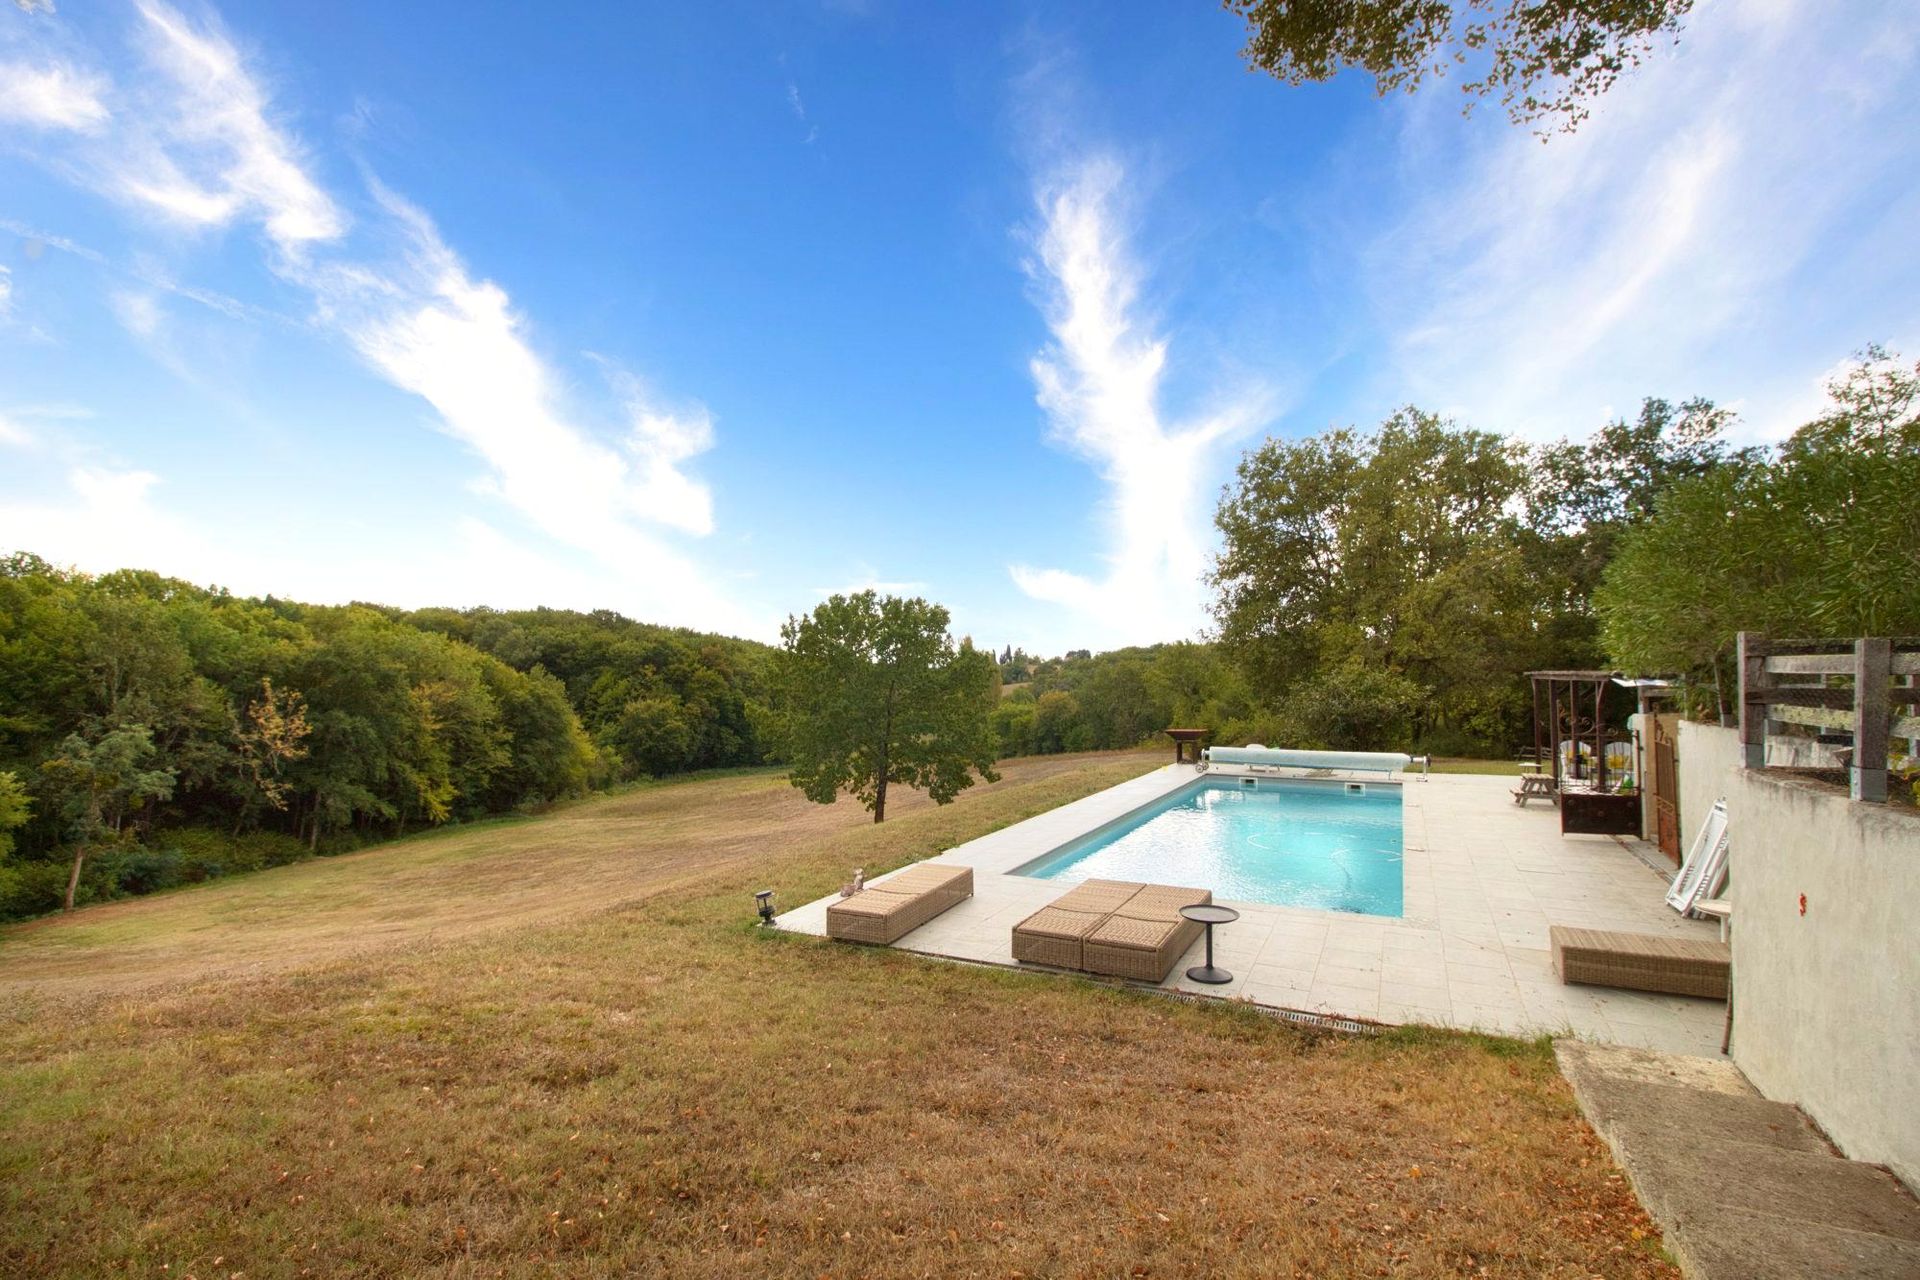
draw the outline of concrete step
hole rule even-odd
[[[1721,1231],[1689,1235],[1683,1265],[1691,1275],[1707,1277],[1736,1277],[1760,1280],[1812,1280],[1844,1276],[1851,1280],[1911,1280],[1920,1274],[1920,1243],[1882,1234],[1811,1225],[1803,1220],[1781,1219],[1766,1213],[1726,1210]]]
[[[1683,1087],[1603,1079],[1593,1083],[1597,1098],[1603,1098],[1607,1123],[1615,1129],[1653,1136],[1675,1129],[1728,1143],[1752,1145],[1759,1148],[1815,1154],[1831,1158],[1836,1154],[1829,1143],[1796,1107],[1755,1096],[1742,1096]]]
[[[1723,1058],[1703,1058],[1619,1045],[1568,1040],[1555,1045],[1564,1072],[1577,1070],[1591,1078],[1607,1078],[1679,1086],[1755,1099],[1761,1097],[1730,1060]]]
[[[1657,1219],[1685,1222],[1710,1218],[1723,1209],[1765,1215],[1785,1222],[1840,1228],[1920,1243],[1920,1215],[1911,1197],[1885,1169],[1827,1154],[1772,1149],[1762,1146],[1680,1133],[1659,1135],[1660,1141],[1622,1144],[1630,1154],[1637,1189],[1644,1179],[1643,1203]]]
[[[1706,1280],[1797,1280],[1801,1277],[1842,1276],[1909,1280],[1920,1275],[1920,1204],[1886,1169],[1842,1158],[1796,1108],[1761,1098],[1725,1060],[1702,1059],[1562,1041],[1556,1044],[1557,1058],[1591,1124],[1609,1144],[1649,1213],[1662,1227],[1667,1247],[1688,1275]]]

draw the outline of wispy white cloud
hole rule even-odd
[[[928,582],[916,580],[891,580],[883,578],[870,565],[857,565],[848,580],[837,586],[819,586],[811,589],[813,594],[822,599],[837,595],[848,596],[871,591],[883,596],[915,597],[924,595],[930,590]]]
[[[1867,245],[1896,243],[1920,189],[1920,130],[1910,5],[1868,2],[1840,23],[1824,5],[1784,0],[1764,5],[1700,5],[1678,46],[1617,85],[1579,133],[1544,144],[1494,118],[1463,125],[1438,98],[1407,101],[1401,177],[1411,205],[1366,254],[1362,277],[1390,346],[1385,378],[1395,400],[1414,399],[1489,427],[1540,434],[1583,433],[1648,394],[1741,396],[1755,415],[1772,417],[1775,403],[1804,398],[1806,388],[1842,351],[1879,336],[1911,297],[1911,261],[1876,257]]]
[[[132,291],[118,291],[109,299],[116,318],[129,333],[142,340],[152,340],[159,334],[163,323],[163,314],[157,300],[152,294]]]
[[[92,568],[144,565],[182,573],[191,573],[217,559],[212,541],[194,534],[184,523],[155,506],[152,495],[159,477],[143,469],[85,463],[69,466],[62,478],[66,489],[33,499],[0,503],[0,527],[5,527],[6,550],[30,550]]]
[[[91,418],[91,411],[79,405],[55,404],[21,404],[0,409],[0,444],[19,449],[39,449],[45,442],[43,436],[51,426],[57,439],[59,423]]]
[[[218,399],[232,401],[236,397],[226,372],[224,355],[207,352],[196,345],[197,336],[192,327],[179,325],[157,290],[143,288],[118,289],[109,294],[108,305],[119,325],[150,358],[182,381]]]
[[[816,141],[819,135],[818,127],[812,121],[797,83],[789,79],[786,86],[789,107],[798,121],[806,128],[806,133],[802,139],[803,144],[811,144]]]
[[[116,198],[187,226],[223,227],[243,218],[256,218],[282,253],[296,254],[310,244],[337,239],[347,228],[346,216],[307,171],[304,157],[290,135],[271,119],[267,94],[215,17],[198,26],[162,0],[135,0],[139,16],[134,35],[145,64],[119,86],[111,86],[105,76],[62,60],[0,63],[0,118],[81,134],[75,150],[62,157],[62,169]]]
[[[713,448],[715,436],[711,415],[704,405],[691,403],[675,408],[668,407],[656,391],[639,378],[603,357],[589,353],[602,369],[620,399],[629,421],[629,432],[624,443],[630,466],[633,508],[651,521],[704,537],[713,530],[712,499],[709,487],[680,468],[682,464]]]
[[[143,107],[139,118],[89,144],[74,169],[111,193],[190,224],[258,226],[272,246],[265,263],[281,279],[308,291],[320,329],[337,334],[385,381],[431,405],[444,432],[470,449],[486,468],[481,490],[516,510],[537,533],[595,565],[607,596],[656,618],[758,633],[771,629],[722,594],[714,577],[658,535],[657,529],[703,534],[713,529],[713,497],[686,464],[714,444],[711,416],[699,405],[671,408],[637,379],[609,366],[625,429],[604,429],[572,403],[567,382],[536,349],[527,321],[502,285],[477,275],[443,239],[427,213],[373,183],[374,210],[357,236],[337,200],[308,169],[303,147],[276,117],[271,94],[215,18],[195,24],[160,0],[137,0],[141,71],[125,78],[126,93]],[[242,305],[146,270],[131,272],[151,287],[117,290],[109,300],[120,323],[162,360],[179,359],[160,289],[251,319]],[[76,506],[83,508],[101,488],[74,480]],[[542,554],[540,580],[556,580],[552,557]]]
[[[432,404],[448,432],[469,446],[489,465],[491,488],[549,536],[632,572],[639,568],[688,601],[718,604],[718,597],[692,564],[638,527],[642,521],[702,532],[712,526],[706,490],[677,470],[677,465],[710,445],[713,433],[704,413],[680,417],[657,410],[640,397],[639,384],[628,379],[633,425],[624,451],[598,439],[566,413],[553,373],[534,350],[506,292],[494,282],[475,279],[422,212],[389,193],[381,193],[382,204],[408,232],[407,260],[401,269],[356,267],[313,276],[326,316],[384,378]]]
[[[22,238],[22,255],[30,261],[36,261],[50,249],[67,254],[106,269],[114,275],[136,281],[142,286],[186,300],[236,320],[273,320],[285,323],[288,319],[215,290],[181,282],[163,263],[146,255],[134,255],[131,262],[120,262],[87,245],[14,219],[0,218],[0,229]]]
[[[0,264],[0,318],[4,318],[11,306],[13,289],[10,268]]]
[[[216,27],[197,27],[161,0],[139,0],[150,63],[172,82],[148,119],[152,134],[128,154],[116,177],[123,194],[188,223],[224,224],[246,213],[259,217],[272,241],[284,252],[295,253],[311,243],[336,239],[346,230],[346,216],[307,172],[298,146],[270,117],[267,96],[228,37]]]
[[[39,127],[90,132],[102,128],[111,115],[102,98],[108,87],[104,78],[60,61],[36,65],[20,62],[0,62],[0,120]]]
[[[1073,610],[1090,642],[1114,644],[1192,632],[1202,624],[1209,509],[1201,482],[1221,443],[1265,420],[1271,400],[1263,387],[1233,388],[1210,409],[1181,422],[1169,421],[1160,403],[1169,345],[1139,316],[1141,270],[1122,228],[1123,168],[1112,157],[1094,156],[1062,168],[1039,186],[1036,256],[1030,267],[1053,341],[1030,365],[1053,439],[1092,463],[1109,489],[1102,513],[1108,539],[1105,574],[1095,577],[1062,569],[1015,565],[1010,571],[1024,593]]]
[[[0,229],[21,238],[23,254],[30,260],[36,260],[50,247],[98,264],[104,264],[107,257],[97,251],[69,239],[12,218],[0,218]]]
[[[323,511],[288,510],[283,518],[250,525],[246,537],[225,536],[196,507],[177,495],[165,475],[112,455],[62,425],[94,416],[77,404],[43,403],[0,407],[0,448],[16,449],[29,483],[0,498],[0,554],[24,549],[91,570],[136,565],[250,594],[276,593],[316,601],[375,600],[404,607],[444,604],[506,607],[615,608],[643,617],[714,627],[769,640],[777,633],[777,617],[749,614],[727,601],[707,598],[704,583],[682,579],[667,565],[642,560],[611,574],[606,563],[549,543],[531,543],[471,514],[418,525],[400,548],[386,529],[335,506]],[[627,540],[617,550],[644,554],[647,548]],[[307,554],[313,546],[324,546],[326,555]]]

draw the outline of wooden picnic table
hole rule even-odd
[[[1551,774],[1540,771],[1519,774],[1521,787],[1512,792],[1515,805],[1523,807],[1530,799],[1539,798],[1552,802],[1556,801],[1554,780]]]

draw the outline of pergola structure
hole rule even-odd
[[[1607,670],[1529,671],[1533,694],[1534,751],[1536,760],[1550,761],[1553,788],[1560,802],[1562,833],[1639,835],[1640,808],[1638,795],[1622,788],[1632,780],[1630,771],[1618,771],[1610,778],[1607,762],[1608,739],[1624,731],[1609,729],[1607,704],[1608,689],[1619,687],[1621,672]]]

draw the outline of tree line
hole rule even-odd
[[[1705,400],[1650,400],[1586,440],[1533,444],[1406,407],[1369,432],[1345,427],[1304,439],[1270,439],[1244,456],[1215,513],[1222,541],[1209,577],[1215,592],[1210,640],[1038,659],[1010,646],[998,656],[1004,695],[991,717],[1003,755],[1133,746],[1178,723],[1214,729],[1218,741],[1504,757],[1530,740],[1529,669],[1608,668],[1681,678],[1703,711],[1728,698],[1737,631],[1832,636],[1920,633],[1920,369],[1870,346],[1831,383],[1826,407],[1778,446],[1738,446],[1729,439],[1735,415]]]
[[[1008,650],[1001,659],[1002,696],[989,717],[1002,756],[1126,748],[1154,739],[1168,726],[1212,727],[1220,741],[1259,735],[1261,722],[1251,685],[1216,645],[1198,642],[1174,642],[1098,653],[1079,649],[1057,658],[1035,659],[1018,650]]]
[[[1872,347],[1831,385],[1828,406],[1778,446],[1734,446],[1731,413],[1708,402],[1652,400],[1583,441],[1534,445],[1405,408],[1375,428],[1268,441],[1245,455],[1219,503],[1213,632],[1206,640],[1036,658],[1010,646],[997,656],[949,635],[947,612],[928,602],[839,596],[786,626],[782,649],[597,613],[321,606],[231,594],[136,570],[89,577],[20,553],[0,561],[0,918],[253,869],[441,823],[527,809],[624,778],[789,761],[795,784],[819,801],[850,791],[882,817],[889,783],[950,799],[1005,756],[1138,746],[1174,724],[1213,729],[1218,741],[1502,756],[1530,738],[1526,670],[1601,666],[1683,677],[1701,710],[1727,705],[1736,632],[1832,636],[1920,632],[1920,369]]]
[[[1415,409],[1402,409],[1369,434],[1342,428],[1311,439],[1270,441],[1244,457],[1216,515],[1223,542],[1213,570],[1215,620],[1222,647],[1260,692],[1274,735],[1298,746],[1411,747],[1443,754],[1504,755],[1528,736],[1529,704],[1522,672],[1535,669],[1595,668],[1606,664],[1593,597],[1622,537],[1652,517],[1661,494],[1676,483],[1739,464],[1751,454],[1725,438],[1731,415],[1707,402],[1648,399],[1635,418],[1610,422],[1586,441],[1538,445],[1464,426]]]
[[[431,825],[519,811],[625,778],[764,761],[766,645],[641,624],[610,613],[397,610],[366,605],[315,606],[274,598],[243,598],[141,570],[87,576],[21,553],[0,560],[0,918],[270,866]]]
[[[1304,439],[1270,439],[1244,455],[1216,510],[1221,543],[1212,567],[1213,625],[1209,639],[1039,659],[1011,647],[999,654],[1004,696],[991,717],[1003,755],[1137,746],[1171,725],[1210,728],[1216,741],[1352,749],[1410,749],[1448,755],[1505,756],[1530,738],[1527,670],[1600,666],[1607,659],[1593,597],[1624,535],[1651,519],[1660,495],[1680,481],[1751,463],[1758,454],[1726,441],[1731,415],[1707,402],[1647,399],[1635,417],[1609,423],[1587,441],[1534,445],[1406,407],[1369,432],[1345,427]]]

